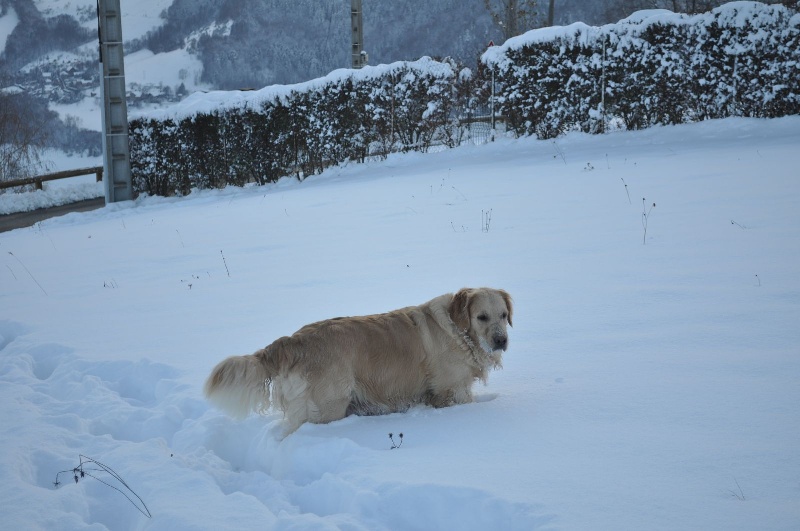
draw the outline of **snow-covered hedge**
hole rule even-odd
[[[483,64],[496,69],[499,105],[511,129],[518,134],[535,134],[542,138],[550,138],[572,129],[595,133],[614,127],[636,129],[658,124],[671,124],[731,116],[774,117],[800,113],[800,15],[780,5],[767,5],[757,2],[732,2],[705,14],[690,16],[663,10],[641,11],[616,24],[594,28],[578,22],[569,26],[538,29],[508,40],[503,46],[490,48],[482,57]]]
[[[433,143],[455,146],[461,141],[469,111],[487,100],[486,70],[496,70],[499,112],[506,116],[508,127],[516,133],[550,138],[572,129],[598,134],[610,128],[638,129],[657,124],[671,124],[731,116],[774,117],[800,113],[800,14],[782,6],[748,2],[732,2],[703,15],[687,16],[663,10],[641,11],[618,23],[594,28],[581,23],[531,31],[487,51],[482,57],[481,75],[475,76],[449,61],[439,62],[429,58],[351,70],[337,70],[323,78],[296,85],[267,87],[261,90],[197,93],[168,109],[134,118],[130,124],[131,164],[135,191],[161,195],[186,194],[192,189],[270,182],[288,175],[306,175],[321,171],[326,165],[402,150],[426,151]]]
[[[459,71],[453,63],[423,58],[414,62],[401,62],[356,70],[338,70],[323,78],[296,85],[267,87],[259,91],[198,93],[169,109],[134,118],[130,123],[131,166],[135,191],[161,195],[184,194],[195,188],[270,182],[287,175],[316,173],[331,163],[362,159],[368,155],[383,155],[396,150],[427,150],[433,142],[455,145],[459,140],[455,105],[469,105],[472,76]]]

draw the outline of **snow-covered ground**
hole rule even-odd
[[[126,41],[144,37],[148,32],[156,29],[164,23],[162,12],[167,9],[174,2],[170,0],[139,0],[135,2],[120,2],[123,24],[123,36]],[[67,2],[60,0],[34,0],[33,2],[42,14],[47,17],[53,17],[64,14],[69,14],[73,16],[87,29],[97,29],[97,0],[71,0]]]
[[[125,56],[125,72],[128,89],[132,90],[132,84],[136,83],[140,85],[154,85],[161,84],[172,87],[178,87],[182,82],[188,91],[203,90],[209,87],[199,82],[203,67],[202,63],[198,57],[182,49],[156,54],[146,48]]]
[[[2,526],[11,529],[771,529],[797,529],[800,522],[800,194],[800,116],[774,120],[735,119],[596,136],[572,135],[552,141],[510,139],[433,154],[396,155],[383,162],[332,168],[301,183],[287,179],[273,186],[200,192],[181,199],[148,198],[42,222],[34,227],[0,234],[0,449]],[[517,303],[504,368],[476,387],[477,403],[442,409],[417,407],[404,414],[350,418],[327,425],[306,425],[282,440],[279,414],[234,421],[208,406],[201,394],[203,379],[227,355],[249,353],[313,320],[377,312],[422,302],[465,285],[507,288]],[[80,453],[113,468],[153,515],[147,518],[138,499],[111,475],[89,462],[84,469],[120,491],[89,477],[55,476],[78,466]],[[392,450],[389,434],[404,433],[402,448]]]

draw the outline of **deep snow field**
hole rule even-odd
[[[509,139],[437,153],[396,155],[384,161],[335,167],[302,183],[289,179],[271,186],[199,192],[184,198],[148,198],[48,220],[30,228],[0,234],[0,511],[3,529],[235,529],[462,530],[603,529],[790,530],[800,525],[800,116],[773,120],[735,119],[596,136],[572,134],[554,141]],[[506,288],[517,304],[503,368],[477,387],[474,404],[372,417],[352,417],[326,425],[307,425],[283,439],[280,414],[234,421],[207,405],[201,387],[211,367],[228,355],[249,353],[309,322],[335,316],[375,313],[421,302],[468,285]],[[84,469],[94,477],[71,478],[82,454],[112,468],[131,490],[90,462]],[[393,449],[388,433],[405,434],[401,448]]]

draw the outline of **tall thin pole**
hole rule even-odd
[[[104,183],[106,204],[133,199],[133,193],[131,173],[124,69],[124,58],[122,38],[120,0],[97,0],[97,6],[101,77],[101,96],[104,102],[101,108],[104,161]]]
[[[359,69],[367,64],[367,55],[363,48],[363,32],[362,9],[362,0],[351,0],[351,17],[352,39],[351,64],[353,69]]]
[[[602,38],[603,47],[602,50],[602,63],[601,86],[601,96],[602,118],[601,132],[604,133],[606,132],[606,108],[605,103],[606,81],[606,41],[607,37],[604,35]]]
[[[490,117],[491,129],[491,141],[495,140],[495,74],[495,70],[496,66],[493,61],[490,66],[491,70],[491,88],[490,109],[491,119]],[[494,42],[490,41],[487,48],[490,48],[494,46]]]

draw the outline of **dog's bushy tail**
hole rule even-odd
[[[204,392],[208,400],[234,418],[243,419],[251,412],[266,413],[270,406],[270,383],[274,375],[266,362],[267,349],[263,349],[251,355],[239,356],[232,356],[219,363],[212,371],[205,383]]]

